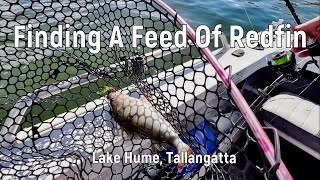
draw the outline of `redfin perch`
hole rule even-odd
[[[194,154],[191,148],[180,139],[179,134],[169,122],[165,120],[163,116],[147,101],[145,97],[138,99],[134,98],[122,93],[118,92],[111,88],[106,87],[100,91],[111,91],[107,97],[110,101],[112,107],[116,122],[128,129],[136,129],[145,134],[149,136],[150,138],[160,142],[165,142],[172,146],[176,148],[180,158],[182,158],[184,152],[187,152],[187,157],[192,154]],[[178,171],[181,172],[185,165],[181,159],[180,162],[178,165]]]

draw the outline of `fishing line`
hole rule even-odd
[[[315,82],[319,79],[320,75],[320,73],[307,87],[300,92],[299,96],[303,93]]]
[[[246,14],[248,20],[250,24],[253,31],[255,30],[252,23],[248,13],[246,9],[242,0],[239,1],[241,1],[241,5]]]

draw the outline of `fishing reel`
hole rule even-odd
[[[289,81],[292,82],[296,81],[301,75],[299,71],[296,67],[296,58],[294,53],[289,53],[289,51],[282,51],[273,56],[271,60],[268,61],[268,65],[272,67],[277,73],[277,74],[281,75]]]
[[[304,70],[305,70],[309,64],[313,64],[318,68],[320,69],[320,67],[317,60],[315,60],[314,56],[320,56],[320,44],[317,40],[317,39],[310,37],[307,40],[307,47],[310,57],[311,55],[311,60],[305,64],[303,68],[301,69]]]
[[[307,40],[307,48],[310,56],[312,57],[316,56],[320,56],[320,44],[317,40],[317,39],[310,37]]]

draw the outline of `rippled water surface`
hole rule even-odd
[[[251,28],[250,24],[245,12],[246,10],[255,30],[260,31],[266,29],[268,23],[281,18],[282,19],[289,23],[295,23],[295,22],[285,4],[284,0],[253,0],[249,1],[241,0],[163,0],[173,8],[177,10],[179,14],[185,18],[190,25],[195,26],[205,24],[212,28],[217,24],[221,23],[223,26],[222,32],[229,34],[228,30],[230,25],[241,25],[246,30],[250,30]],[[303,22],[320,15],[320,0],[315,0],[304,1],[296,0],[291,0],[299,16]]]
[[[293,19],[290,14],[283,0],[253,0],[249,1],[239,0],[163,0],[180,13],[192,26],[207,25],[212,28],[217,24],[223,24],[222,31],[228,35],[230,25],[241,25],[246,30],[250,30],[251,26],[244,10],[246,10],[255,30],[260,31],[266,28],[269,23],[280,18],[285,19],[285,22],[294,23]],[[17,89],[24,89],[27,91],[15,94],[13,93],[8,95],[4,90],[0,91],[0,108],[4,103],[6,110],[11,109],[14,102],[27,92],[30,92],[43,86],[58,81],[66,80],[69,76],[62,74],[59,79],[48,81],[45,79],[39,83],[34,83],[33,78],[38,82],[38,76],[31,77],[25,81],[26,83],[20,83]],[[89,100],[82,97],[88,97],[94,99],[98,98],[95,92],[99,89],[90,85],[90,91],[84,87],[72,89],[73,93],[67,91],[60,96],[63,97],[68,97],[68,100],[77,98],[76,103],[68,105],[67,109],[69,110],[87,102]],[[62,14],[59,14],[48,20],[45,17],[53,15],[54,11],[53,9],[58,8],[53,5],[51,10],[46,11],[46,15],[16,6],[10,10],[17,14],[23,12],[27,15],[32,17],[37,15],[37,19],[32,19],[28,22],[36,26],[41,21],[50,24],[57,24],[56,21],[63,21]],[[313,0],[309,2],[305,1],[292,0],[303,22],[320,14],[319,0]],[[2,32],[13,32],[14,21],[24,24],[28,19],[20,17],[15,19],[10,13],[2,13],[0,19],[0,24],[9,26],[5,28],[2,27]],[[23,68],[28,69],[28,63],[31,62],[30,67],[34,67],[33,60],[21,58],[16,65],[24,64]],[[53,107],[52,102],[63,104],[67,103],[63,100],[56,101],[54,100],[50,103],[42,106],[50,109]],[[0,34],[0,51],[2,44],[8,39],[12,39],[13,35],[7,37],[2,33],[2,39]],[[0,60],[1,66],[6,68],[10,71],[13,64],[11,61],[9,67],[7,62]],[[7,8],[8,4],[5,0],[0,0],[0,11]],[[41,12],[43,7],[38,3],[34,3],[32,8]],[[31,0],[21,0],[21,4],[29,7]],[[53,117],[53,114],[47,114],[40,117],[43,120]],[[7,75],[0,76],[0,80],[8,78],[12,72],[6,72]],[[76,75],[76,71],[70,67],[68,74]],[[8,91],[16,92],[16,87],[12,85]],[[17,69],[12,69],[13,74],[18,74],[21,72]],[[66,110],[56,109],[55,113],[60,114]],[[6,114],[0,112],[0,123]],[[41,0],[43,4],[51,3],[51,0]],[[6,86],[5,81],[0,83],[0,89]],[[77,0],[78,5],[87,0]],[[11,22],[7,24],[3,23],[2,19]],[[85,8],[91,9],[95,7],[89,5]],[[45,59],[51,62],[50,56]],[[63,4],[66,0],[58,1]],[[70,9],[74,8],[71,4]],[[117,2],[121,4],[122,1]],[[79,13],[84,13],[80,11]]]

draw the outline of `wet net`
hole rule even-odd
[[[166,48],[148,48],[143,39],[139,40],[137,49],[132,47],[132,25],[143,25],[144,29],[138,32],[143,35],[150,30],[160,33],[163,29],[169,31],[173,34],[183,28],[176,19],[152,1],[107,1],[103,0],[69,1],[65,0],[59,1],[12,1],[0,0],[0,121],[0,145],[0,179],[7,179],[176,179],[226,179],[232,174],[228,165],[217,163],[206,166],[202,164],[189,164],[181,173],[177,172],[177,165],[167,163],[166,151],[175,151],[175,149],[150,139],[147,135],[131,136],[115,122],[111,107],[106,97],[96,92],[106,85],[116,87],[118,91],[125,93],[137,98],[145,95],[154,108],[158,111],[179,131],[181,139],[189,145],[196,154],[213,154],[221,152],[235,153],[244,152],[243,148],[234,148],[237,134],[245,132],[244,122],[240,113],[230,100],[226,89],[212,67],[191,40],[187,41],[188,46],[184,48],[173,46]],[[44,47],[42,42],[38,48],[35,47],[35,32],[41,30],[51,32],[58,29],[58,25],[62,25],[63,30],[76,31],[81,30],[87,34],[91,31],[99,31],[101,35],[101,47],[98,53],[90,53],[91,45],[85,42],[85,47],[80,47],[81,41],[77,42],[77,47],[66,47],[66,40],[60,48]],[[123,157],[126,151],[135,154],[160,154],[162,164],[142,163],[125,163]],[[28,29],[19,31],[26,36],[20,40],[19,47],[14,47],[14,26],[32,24],[32,36],[28,36]],[[97,156],[104,154],[121,155],[120,163],[93,163],[93,151]],[[109,47],[113,26],[119,26],[122,36],[124,47]],[[243,144],[247,146],[251,138],[246,138]],[[27,47],[31,37],[33,47]],[[247,155],[242,156],[246,163]],[[244,164],[243,169],[248,167]]]

